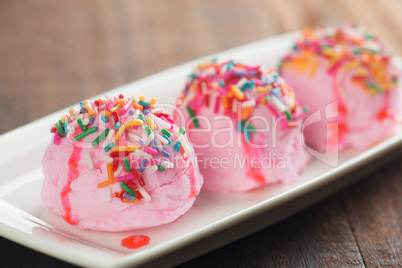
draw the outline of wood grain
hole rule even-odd
[[[402,55],[402,18],[400,14],[402,2],[398,0],[258,0],[246,1],[236,0],[204,1],[96,0],[64,0],[60,1],[44,0],[19,1],[5,0],[0,2],[0,134],[76,103],[81,100],[143,77],[187,61],[264,38],[286,32],[323,25],[339,24],[346,21],[361,21],[376,28],[397,54]],[[300,213],[264,230],[181,265],[183,267],[402,267],[402,160],[396,160],[348,189]],[[0,263],[2,267],[24,267],[34,264],[41,267],[72,266],[7,240],[0,237]]]

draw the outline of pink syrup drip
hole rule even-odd
[[[73,151],[68,162],[69,167],[68,176],[68,183],[63,189],[61,193],[61,199],[63,208],[65,211],[65,215],[64,213],[63,217],[68,223],[74,225],[78,223],[78,219],[74,217],[72,217],[71,212],[71,207],[70,203],[69,196],[68,196],[71,191],[71,183],[77,178],[79,174],[78,167],[78,163],[81,157],[81,153],[82,149],[77,143],[78,146],[74,146]]]

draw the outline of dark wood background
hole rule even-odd
[[[172,1],[129,0],[125,1],[41,0],[20,1],[2,0],[0,4],[0,134],[37,119],[84,99],[148,75],[196,58],[264,38],[309,26],[336,24],[348,21],[361,21],[376,28],[398,55],[402,55],[402,0],[334,0],[330,1],[306,0],[244,1],[240,0]],[[180,267],[354,267],[402,267],[402,159],[396,159],[349,188],[273,226],[186,263]],[[4,239],[0,237],[0,266],[5,267],[53,267],[67,264]]]

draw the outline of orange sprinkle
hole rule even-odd
[[[123,197],[122,200],[123,202],[130,203],[138,203],[138,201],[139,203],[138,198],[133,201],[127,199]]]
[[[101,188],[108,186],[110,184],[108,180],[106,181],[104,181],[98,184],[98,187]]]
[[[246,120],[250,117],[252,109],[252,107],[246,107],[248,108],[243,108],[241,112],[241,120]]]
[[[139,109],[141,111],[145,110],[144,109],[142,105],[135,101],[133,101],[133,108],[135,109]]]
[[[221,98],[222,102],[222,104],[225,109],[229,107],[228,100],[226,96],[222,96]]]
[[[113,184],[115,182],[114,177],[113,169],[113,165],[114,164],[111,163],[107,164],[108,177],[109,181],[108,180],[109,184]]]
[[[115,104],[118,105],[124,106],[124,105],[126,102],[122,99],[117,99],[113,102],[117,103]]]

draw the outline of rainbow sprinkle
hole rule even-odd
[[[144,187],[147,176],[153,172],[163,172],[174,167],[174,162],[165,161],[174,153],[178,153],[186,162],[192,152],[190,145],[185,135],[186,131],[183,127],[180,128],[174,125],[174,120],[158,106],[155,97],[148,101],[142,95],[137,102],[134,98],[125,98],[121,93],[117,99],[107,95],[102,99],[96,100],[92,103],[86,100],[73,108],[57,122],[52,126],[51,131],[54,135],[53,143],[57,146],[62,142],[65,136],[74,143],[79,142],[79,146],[89,142],[94,153],[85,152],[85,157],[88,169],[95,169],[100,167],[103,163],[107,163],[108,180],[97,183],[99,188],[104,188],[106,192],[106,201],[110,203],[113,197],[120,198],[122,202],[138,203],[141,198],[149,202],[151,198]],[[112,193],[110,185],[119,183],[121,191]],[[95,155],[102,155],[98,160]],[[179,150],[182,146],[185,150]],[[99,150],[105,153],[96,152]],[[146,172],[149,168],[150,173]]]
[[[239,133],[243,133],[244,137],[247,142],[251,140],[251,133],[255,133],[256,129],[250,125],[244,129],[244,124],[250,119],[253,109],[259,105],[266,105],[276,117],[281,117],[285,118],[290,122],[299,118],[303,115],[303,110],[297,105],[293,91],[283,81],[274,69],[268,70],[264,70],[259,66],[250,66],[232,61],[228,61],[220,63],[215,60],[211,60],[199,65],[188,77],[182,95],[178,100],[178,106],[182,105],[187,111],[193,123],[194,128],[200,128],[197,115],[202,107],[211,107],[215,114],[223,113],[232,119],[237,127]],[[184,150],[187,146],[182,144]],[[180,133],[185,134],[185,129]]]
[[[367,27],[362,24],[345,24],[338,27],[321,27],[313,30],[308,28],[303,31],[301,36],[295,43],[290,53],[281,61],[280,69],[291,69],[299,73],[307,72],[309,76],[313,76],[321,63],[321,59],[328,59],[328,72],[333,73],[339,71],[349,72],[354,70],[352,81],[362,87],[367,94],[371,94],[382,93],[391,90],[397,86],[398,75],[390,69],[392,54],[387,48],[383,41],[377,36],[373,29]]]

